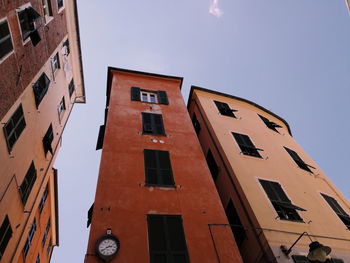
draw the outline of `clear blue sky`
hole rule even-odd
[[[63,144],[56,165],[59,171],[59,193],[60,247],[54,249],[52,263],[83,262],[89,230],[86,226],[87,211],[93,202],[100,159],[100,151],[95,151],[99,125],[103,123],[105,102],[107,67],[111,66],[184,77],[182,92],[187,103],[190,85],[196,85],[245,98],[264,106],[287,120],[290,125],[295,139],[350,200],[349,150],[350,146],[349,100],[350,96],[350,17],[344,0],[219,0],[213,5],[212,0],[180,0],[172,1],[156,0],[140,1],[130,0],[126,1],[106,0],[102,1],[79,0],[78,4],[87,101],[87,105],[76,105],[63,136]]]

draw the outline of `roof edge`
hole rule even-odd
[[[253,106],[258,108],[275,117],[284,123],[286,126],[290,135],[292,136],[292,133],[289,125],[287,121],[286,121],[282,118],[276,114],[265,108],[249,100],[235,96],[228,94],[212,90],[204,88],[198,86],[192,85],[191,88],[187,104],[187,108],[189,108],[189,105],[192,98],[193,92],[195,89],[198,90],[222,96],[234,99],[253,105]]]

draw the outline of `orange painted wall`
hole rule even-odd
[[[85,263],[101,262],[95,254],[95,244],[97,239],[106,233],[107,228],[111,228],[113,233],[119,238],[121,244],[119,252],[111,262],[149,262],[147,223],[147,214],[173,214],[182,216],[190,262],[219,262],[217,256],[223,262],[242,262],[239,255],[230,229],[226,226],[220,226],[212,228],[212,233],[216,248],[216,252],[208,224],[228,224],[224,212],[190,120],[180,90],[181,80],[177,78],[169,78],[115,69],[109,71],[111,89],[102,155],[87,253]],[[165,150],[170,152],[171,164],[176,188],[167,188],[145,186],[144,161],[143,149]],[[169,100],[169,105],[154,104],[130,100],[130,89],[132,85],[153,91],[162,90],[167,92]],[[141,112],[149,112],[162,114],[166,136],[142,135],[142,127]]]
[[[343,222],[341,221],[321,195],[323,193],[335,198],[345,211],[350,215],[350,204],[324,173],[298,144],[290,134],[288,124],[276,115],[251,102],[228,95],[222,94],[193,87],[188,106],[191,117],[194,112],[202,128],[199,138],[204,154],[211,149],[220,171],[216,181],[216,185],[224,207],[232,200],[244,227],[246,228],[247,238],[240,248],[245,263],[255,262],[263,255],[262,251],[265,251],[265,258],[270,262],[294,262],[291,258],[284,257],[280,249],[280,244],[290,247],[302,232],[306,231],[315,240],[332,247],[331,257],[343,259],[345,263],[350,261],[350,234]],[[260,183],[258,179],[264,179],[270,181],[279,182],[292,203],[307,210],[303,212],[297,211],[304,222],[296,222],[279,219],[277,214]],[[239,133],[248,135],[257,148],[264,149],[260,152],[262,158],[243,155],[231,132]],[[315,167],[310,173],[298,167],[283,147],[283,145],[293,150],[307,163]],[[233,118],[221,115],[213,100],[229,103],[230,108],[238,111],[234,113],[237,118]],[[293,249],[293,255],[304,255],[308,253],[310,240],[304,236]],[[281,126],[276,132],[268,128],[260,118],[259,114]]]

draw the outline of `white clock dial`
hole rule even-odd
[[[118,246],[115,240],[107,238],[108,239],[104,239],[98,246],[98,249],[101,254],[105,256],[110,256],[117,252]]]

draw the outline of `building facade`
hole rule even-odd
[[[309,246],[312,241],[317,241],[322,244],[331,247],[332,251],[327,262],[345,263],[350,261],[350,204],[325,174],[303,150],[293,138],[288,123],[277,115],[254,103],[241,98],[197,87],[192,87],[188,103],[188,109],[217,189],[224,207],[242,257],[245,263],[262,262],[276,262],[280,263],[303,262],[308,262],[306,257],[309,251]],[[284,253],[292,246],[290,253]]]
[[[57,172],[53,165],[61,144],[61,135],[75,102],[84,103],[85,99],[78,25],[76,1],[70,0],[22,0],[18,1],[1,1],[0,6],[0,116],[2,128],[0,132],[0,262],[50,262],[53,247],[58,245]]]
[[[97,187],[94,204],[89,214],[91,227],[85,262],[90,263],[111,260],[110,262],[164,262],[168,263],[205,262],[242,262],[230,228],[203,155],[180,91],[182,78],[119,69],[109,68],[108,73],[105,125],[101,126],[97,149],[103,148]]]

